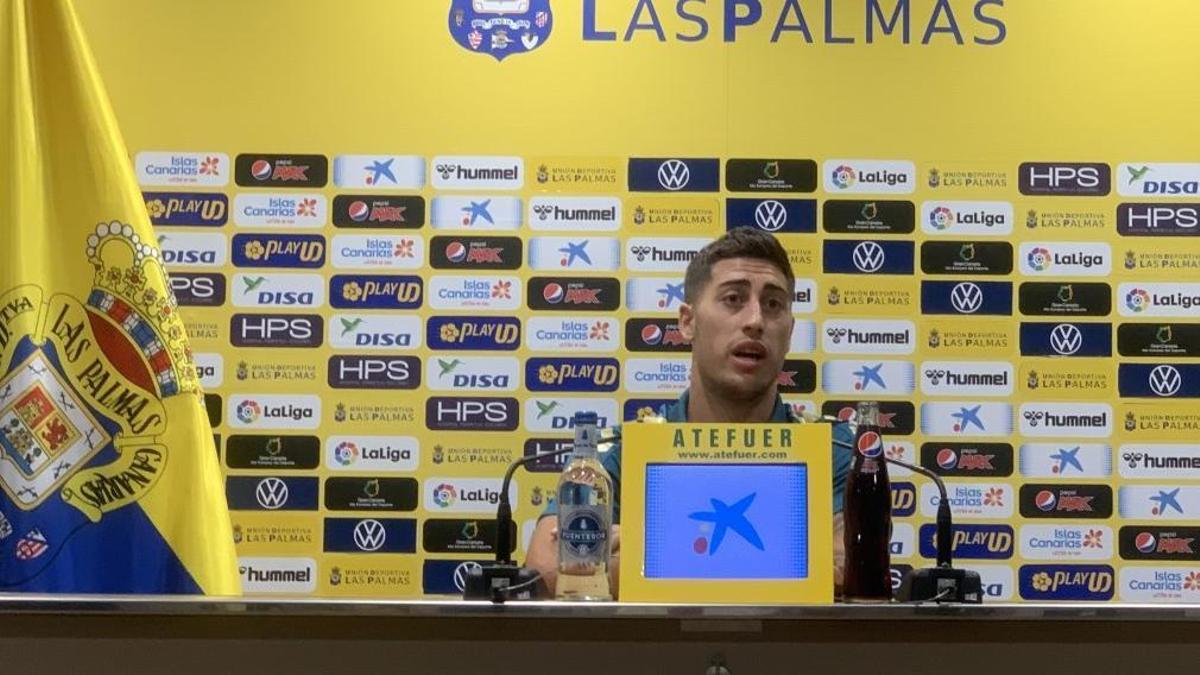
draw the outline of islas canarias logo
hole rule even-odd
[[[508,56],[529,52],[543,45],[549,38],[554,23],[549,0],[452,0],[449,15],[449,32],[458,44],[472,52],[487,54],[501,61]]]
[[[0,295],[0,361],[5,368],[0,377],[0,487],[15,509],[6,518],[26,541],[15,551],[23,566],[0,566],[0,587],[22,583],[39,575],[71,538],[102,522],[106,515],[137,502],[155,488],[168,463],[169,397],[200,394],[197,372],[155,242],[141,239],[128,224],[100,223],[86,239],[86,255],[95,272],[85,298],[59,293],[51,294],[36,284],[17,286]]]

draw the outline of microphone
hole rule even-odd
[[[936,519],[937,567],[916,569],[906,574],[902,582],[899,594],[901,602],[923,602],[928,601],[978,604],[982,603],[982,587],[980,575],[975,571],[952,568],[953,533],[951,509],[943,479],[933,471],[899,460],[885,457],[886,461],[930,478],[937,486],[940,498]]]
[[[933,471],[885,455],[884,459],[889,463],[902,467],[931,479],[939,490],[939,505],[936,519],[937,567],[912,570],[903,578],[898,598],[903,602],[946,602],[976,604],[982,604],[982,587],[980,575],[976,572],[952,567],[953,536],[952,515],[947,492],[942,478]],[[806,416],[806,421],[848,424],[850,423],[827,415],[817,416]],[[834,440],[835,444],[854,451],[853,445]]]
[[[562,448],[523,457],[511,463],[507,469],[501,485],[497,506],[496,557],[494,561],[469,570],[464,581],[463,600],[487,600],[499,604],[511,599],[522,600],[534,600],[537,593],[537,582],[540,577],[536,572],[516,565],[512,560],[510,547],[513,537],[512,507],[509,498],[509,488],[512,477],[517,468],[538,460],[562,455],[572,452],[572,444],[566,443]]]

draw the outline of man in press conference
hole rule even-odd
[[[673,423],[803,423],[778,395],[778,378],[789,349],[794,322],[791,306],[796,282],[785,249],[772,235],[750,228],[739,227],[708,244],[690,261],[685,274],[685,300],[679,311],[679,329],[692,346],[692,364],[689,388],[673,403],[660,409],[658,419]],[[551,501],[539,520],[529,546],[525,565],[540,573],[544,592],[553,598],[558,569],[557,504]],[[843,556],[842,507],[845,479],[850,463],[851,432],[848,425],[834,425],[832,443],[835,583],[841,585]],[[612,596],[617,597],[622,449],[619,434],[609,443],[600,445],[600,459],[614,481],[612,563],[609,568]]]

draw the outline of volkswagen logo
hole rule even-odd
[[[1168,365],[1157,365],[1149,374],[1149,385],[1152,391],[1157,395],[1161,397],[1168,397],[1173,396],[1180,390],[1182,383],[1182,378],[1180,373],[1174,366]]]
[[[883,249],[878,243],[871,241],[864,241],[855,246],[852,255],[853,261],[856,268],[865,273],[873,273],[881,269],[885,261],[885,255]]]
[[[264,509],[273,510],[279,509],[286,504],[289,494],[288,488],[285,482],[278,478],[271,477],[260,480],[255,491],[255,496],[257,501]]]
[[[787,214],[785,206],[779,201],[775,200],[768,200],[759,203],[756,207],[754,215],[757,226],[764,231],[773,232],[780,230],[787,223]]]
[[[955,285],[951,292],[951,302],[956,311],[965,314],[971,314],[979,310],[983,302],[983,293],[979,286],[971,282],[963,282]]]
[[[657,173],[657,177],[660,184],[665,190],[676,191],[686,187],[690,180],[690,171],[687,165],[683,161],[676,159],[671,159],[663,162],[659,167]]]
[[[482,570],[482,566],[479,562],[471,561],[465,561],[457,566],[454,572],[453,577],[455,587],[461,592],[465,591],[466,581],[471,571],[478,570]]]
[[[1082,334],[1078,327],[1071,324],[1059,324],[1052,329],[1050,337],[1050,343],[1053,350],[1061,355],[1068,356],[1076,353],[1080,348],[1082,344]]]
[[[366,519],[356,524],[353,531],[353,538],[356,546],[361,550],[369,552],[376,551],[383,547],[386,541],[386,531],[384,526],[380,521],[373,519]]]

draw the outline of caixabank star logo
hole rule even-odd
[[[549,37],[553,27],[553,17],[548,0],[452,0],[449,16],[449,31],[455,42],[472,52],[487,54],[501,61],[508,56],[530,52],[544,44]]]
[[[102,526],[152,491],[167,466],[169,450],[164,437],[172,422],[167,399],[181,395],[199,396],[201,386],[155,242],[141,239],[128,224],[100,223],[86,239],[86,254],[95,271],[91,287],[85,298],[47,291],[33,284],[14,287],[0,296],[0,362],[7,366],[0,378],[0,487],[15,508],[4,519],[16,537],[0,537],[0,558],[12,556],[21,564],[0,566],[0,587],[26,583],[46,570],[69,540],[120,537],[119,531]]]

